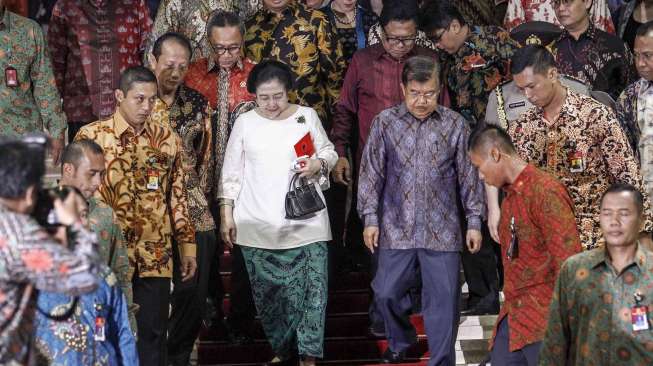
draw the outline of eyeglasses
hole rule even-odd
[[[412,91],[411,91],[407,93],[409,95],[411,99],[422,99],[422,98],[427,101],[431,100],[436,97],[438,96],[438,92],[435,91],[423,93]]]
[[[444,34],[445,33],[450,29],[450,26],[446,27],[448,28],[443,29],[439,32],[430,37],[430,39],[434,44],[439,43]]]
[[[240,51],[241,47],[240,45],[235,45],[226,47],[220,46],[216,46],[212,44],[211,45],[211,46],[213,50],[217,55],[221,56],[225,54],[227,52],[232,55],[235,54]]]
[[[653,61],[653,52],[633,52],[634,57],[635,61],[644,60],[642,61],[648,62]]]
[[[386,36],[385,38],[388,43],[394,46],[397,46],[401,44],[403,46],[408,46],[412,45],[416,41],[416,37],[398,37]]]

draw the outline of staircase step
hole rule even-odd
[[[325,335],[326,339],[339,339],[349,337],[363,338],[368,336],[367,331],[369,324],[368,315],[365,311],[360,313],[353,313],[329,315],[326,320]],[[226,341],[226,335],[222,329],[209,329],[203,328],[199,337],[203,341]],[[411,322],[415,328],[418,335],[424,335],[424,329],[423,318],[419,315],[412,315]],[[257,340],[266,340],[265,335],[259,320],[257,320],[252,336]]]
[[[343,291],[331,294],[329,296],[327,307],[327,314],[361,313],[363,312],[367,312],[369,307],[370,295],[367,290],[353,290],[349,291]],[[223,301],[223,311],[227,316],[230,312],[230,299],[227,295]]]
[[[201,341],[198,351],[198,360],[201,365],[219,364],[263,363],[269,361],[273,357],[271,349],[267,342],[259,341],[249,345],[240,346],[236,348],[221,342],[209,342]],[[324,344],[325,361],[333,361],[360,360],[378,362],[379,358],[387,347],[387,341],[351,337],[353,338],[328,340]],[[425,337],[419,337],[418,342],[407,350],[407,358],[412,361],[418,361],[423,357],[428,357],[428,346]]]

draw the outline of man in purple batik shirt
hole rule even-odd
[[[384,319],[389,346],[383,357],[384,363],[398,363],[402,361],[409,346],[416,341],[416,334],[408,318],[411,308],[409,292],[420,270],[422,282],[423,313],[430,354],[429,365],[454,364],[458,313],[460,254],[463,245],[461,216],[466,218],[467,229],[465,241],[470,253],[476,253],[481,247],[481,222],[485,213],[484,190],[477,171],[472,165],[466,153],[469,130],[468,123],[459,113],[437,105],[439,89],[439,65],[432,57],[414,56],[406,61],[402,74],[403,103],[382,111],[374,120],[362,157],[358,191],[358,212],[365,222],[364,237],[366,246],[373,252],[378,250],[378,268],[372,284],[377,308]],[[458,213],[458,198],[462,203],[464,215]]]

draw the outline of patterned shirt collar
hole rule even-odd
[[[473,50],[477,49],[476,44],[478,41],[479,37],[483,31],[480,27],[474,26],[468,26],[469,31],[466,39],[463,45],[458,50],[455,55],[459,57],[467,56],[468,50]]]
[[[123,134],[129,130],[132,134],[136,135],[132,126],[127,122],[118,109],[117,109],[113,116],[113,126],[114,134],[119,138],[123,136]],[[141,134],[146,133],[147,129],[147,125],[151,119],[148,118],[143,129],[142,128]]]
[[[532,187],[529,182],[534,175],[536,168],[532,164],[528,164],[517,177],[513,183],[505,187],[504,190],[507,192],[513,192],[517,194],[520,194]]]
[[[636,82],[638,83],[638,87],[639,93],[646,91],[652,87],[653,87],[653,81],[650,81],[643,78],[641,78]]]
[[[579,41],[583,38],[587,38],[591,40],[592,40],[596,37],[597,33],[597,29],[591,21],[590,22],[588,28],[585,32],[582,33],[578,39]],[[559,40],[564,40],[562,39],[568,38],[571,40],[576,40],[571,35],[565,28],[561,34],[560,33]]]
[[[220,67],[218,63],[214,58],[212,55],[211,57],[207,58],[207,73],[214,73],[212,72],[219,73],[220,71]],[[243,70],[244,65],[243,64],[243,60],[241,57],[236,63],[230,70],[231,71],[239,72]]]
[[[607,248],[596,248],[594,254],[590,260],[590,268],[595,269],[602,265],[608,266],[612,267],[611,262]],[[636,251],[633,263],[630,264],[625,267],[624,266],[624,270],[634,264],[638,267],[641,272],[645,271],[647,267],[647,258],[646,253],[642,246],[638,241]]]
[[[565,87],[567,94],[563,105],[561,109],[559,117],[554,124],[560,123],[558,122],[562,120],[562,116],[569,116],[573,118],[578,117],[578,110],[575,106],[579,105],[578,99],[580,94],[575,92],[569,88]],[[543,116],[544,112],[543,108],[537,107],[538,115]]]

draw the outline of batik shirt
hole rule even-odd
[[[221,10],[237,12],[244,21],[261,8],[261,0],[163,0],[159,6],[148,48],[150,52],[156,39],[168,32],[174,31],[183,34],[191,41],[193,48],[193,61],[203,58],[209,58],[209,63],[213,66],[212,56],[213,52],[207,37],[206,27],[212,13]]]
[[[496,328],[503,318],[507,317],[510,327],[509,338],[509,351],[516,351],[543,339],[548,317],[548,305],[551,301],[555,283],[561,265],[569,257],[581,251],[581,245],[574,215],[574,205],[565,187],[557,179],[529,164],[518,176],[514,182],[505,188],[506,196],[501,205],[501,214],[498,228],[501,248],[501,258],[504,266],[505,280],[504,288],[505,300],[495,326],[495,335]],[[506,256],[513,236],[511,225],[514,218],[514,235],[518,243],[518,254],[511,259]]]
[[[636,77],[636,72],[634,65],[633,55],[622,40],[615,36],[598,29],[590,23],[589,28],[576,40],[565,30],[554,44],[554,50],[557,66],[560,73],[574,77],[591,85],[590,89],[607,92],[615,101],[620,94]]]
[[[182,84],[178,88],[172,105],[167,105],[162,99],[157,98],[151,117],[152,120],[160,124],[169,126],[180,136],[182,143],[182,164],[185,175],[185,187],[187,194],[189,218],[198,232],[211,231],[215,229],[215,223],[209,209],[209,202],[213,185],[214,162],[213,149],[213,129],[211,121],[212,112],[206,99],[198,92]]]
[[[101,366],[138,366],[138,356],[135,339],[129,324],[126,300],[111,269],[102,264],[100,274],[101,280],[97,289],[93,292],[80,296],[70,316],[64,320],[55,320],[47,318],[41,311],[51,316],[63,316],[69,312],[74,303],[73,298],[65,295],[41,291],[38,296],[38,312],[35,320],[36,334],[36,364],[56,366],[78,365]],[[105,322],[104,329],[96,327],[96,321],[100,318]],[[104,340],[95,339],[104,335]]]
[[[458,51],[447,60],[448,68],[445,72],[451,97],[451,108],[462,114],[473,125],[484,120],[488,98],[493,89],[503,81],[511,79],[509,63],[514,51],[519,47],[517,42],[511,39],[509,33],[497,27],[489,26],[485,27],[470,27],[470,32],[468,38]]]
[[[246,53],[249,58],[256,62],[269,58],[287,63],[293,74],[293,87],[289,94],[289,98],[292,103],[311,107],[316,110],[323,124],[328,124],[332,106],[337,102],[346,65],[341,46],[325,13],[309,10],[297,0],[292,0],[280,17],[265,8],[260,10],[246,22],[247,30],[245,38]]]
[[[558,178],[567,188],[575,204],[576,218],[582,244],[586,250],[599,246],[601,235],[599,218],[601,196],[610,185],[617,182],[629,183],[641,189],[642,181],[639,169],[627,139],[612,111],[607,107],[591,98],[567,89],[567,95],[559,116],[554,123],[546,122],[542,109],[534,107],[523,113],[520,118],[509,125],[508,132],[522,158]],[[646,195],[645,210],[647,218],[645,231],[653,231],[653,224],[650,219],[648,195]]]
[[[646,185],[647,178],[645,170],[648,170],[648,162],[642,163],[642,157],[645,160],[651,160],[645,156],[653,156],[653,89],[650,81],[644,79],[640,79],[629,85],[621,94],[617,100],[617,117],[621,123],[635,155],[640,162],[640,166],[642,170],[642,176]]]
[[[86,123],[110,117],[114,111],[116,103],[114,93],[118,87],[121,73],[129,67],[140,65],[146,41],[150,33],[152,25],[145,0],[59,0],[54,7],[48,30],[48,42],[50,47],[57,84],[64,101],[64,109],[69,121]]]
[[[114,213],[112,209],[102,202],[98,202],[96,198],[92,198],[88,200],[89,207],[88,220],[90,229],[96,234],[98,242],[100,260],[112,270],[115,275],[117,285],[125,296],[129,314],[129,321],[133,331],[137,330],[135,315],[137,306],[133,302],[132,278],[133,272],[130,266],[127,252],[123,236]]]
[[[229,70],[222,69],[217,65],[209,69],[207,59],[201,59],[191,64],[186,75],[185,83],[199,92],[208,100],[211,107],[214,111],[213,115],[214,139],[214,182],[219,183],[227,144],[233,125],[239,115],[250,110],[255,107],[255,96],[247,91],[247,79],[254,65],[249,59],[243,58]],[[214,188],[214,199],[217,199],[218,190]]]
[[[61,107],[61,99],[57,90],[47,47],[41,28],[36,22],[5,10],[0,19],[0,85],[0,136],[20,136],[26,133],[41,131],[45,128],[53,137],[60,137],[66,127],[66,119]],[[18,85],[14,87],[8,86],[5,71],[10,67],[15,69]]]
[[[33,323],[36,309],[37,294],[39,290],[62,293],[73,296],[92,291],[97,288],[98,282],[96,275],[98,267],[97,243],[95,235],[78,222],[71,227],[73,242],[70,250],[65,248],[49,236],[31,216],[15,213],[0,205],[0,310],[0,364],[7,366],[26,365],[34,333]]]
[[[510,31],[517,26],[526,22],[535,21],[542,21],[555,24],[560,26],[553,7],[554,0],[508,0],[508,3],[504,23],[505,28]],[[590,10],[590,23],[594,24],[597,28],[614,35],[615,31],[615,27],[612,21],[611,13],[606,0],[593,0]]]
[[[547,329],[539,357],[539,366],[558,366],[563,365],[586,366],[612,366],[653,365],[653,330],[651,323],[653,312],[653,253],[639,246],[635,255],[634,261],[619,273],[615,270],[605,249],[599,248],[570,257],[562,266],[556,285],[550,309]],[[633,331],[631,310],[636,304],[634,296],[639,291],[644,298],[640,304],[648,307],[648,330]]]
[[[622,125],[626,134],[639,162],[645,188],[650,196],[653,194],[653,88],[650,82],[644,79],[640,79],[626,88],[617,101],[617,116]]]
[[[104,150],[106,173],[96,197],[114,210],[125,239],[131,267],[139,277],[157,277],[172,278],[172,245],[173,235],[180,248],[183,256],[195,256],[196,249],[194,235],[194,229],[189,219],[182,161],[182,143],[178,135],[167,126],[148,120],[140,133],[136,134],[117,110],[112,118],[92,123],[83,127],[76,136],[76,140],[89,139],[99,144]]]
[[[461,218],[465,218],[468,229],[480,230],[482,219],[486,209],[484,198],[485,192],[477,171],[470,162],[467,152],[467,142],[470,131],[468,124],[460,114],[441,106],[430,116],[422,121],[415,118],[403,103],[383,111],[375,118],[363,153],[358,186],[358,213],[364,220],[365,226],[378,226],[380,230],[379,245],[380,249],[411,249],[420,248],[449,252],[461,251],[463,245]],[[463,212],[458,211],[458,198],[462,204]]]

